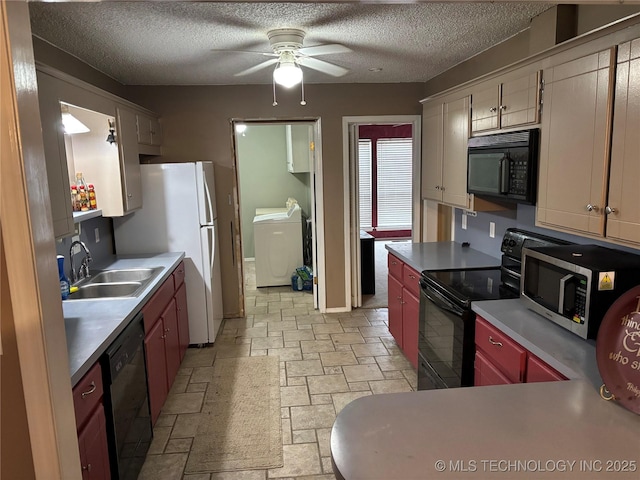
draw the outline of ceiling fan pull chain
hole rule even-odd
[[[302,78],[301,82],[301,86],[302,98],[300,104],[304,106],[306,103],[304,96],[304,81]]]
[[[278,104],[276,100],[276,89],[275,82],[272,78],[273,94],[273,101],[272,106],[277,106]]]

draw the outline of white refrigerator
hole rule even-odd
[[[143,208],[125,217],[114,218],[116,254],[137,254],[185,251],[185,276],[189,325],[190,344],[204,344],[213,342],[222,322],[223,314],[215,197],[214,184],[214,170],[212,162],[191,162],[187,163],[145,164],[141,165]]]

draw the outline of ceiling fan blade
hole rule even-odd
[[[309,47],[304,47],[297,50],[297,52],[303,55],[308,56],[312,56],[330,54],[345,53],[349,53],[353,51],[349,48],[340,44],[327,44],[325,45],[321,45]]]
[[[277,58],[273,58],[242,71],[235,74],[234,76],[242,76],[251,74],[263,69],[278,62],[280,60]]]
[[[278,54],[271,52],[264,52],[248,50],[244,50],[222,49],[211,49],[209,50],[213,52],[228,53],[245,53],[256,54],[264,56],[278,57]]]
[[[337,77],[343,76],[350,71],[343,67],[318,59],[311,57],[302,57],[297,60],[303,66]]]

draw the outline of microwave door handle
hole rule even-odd
[[[500,185],[500,194],[507,194],[509,191],[509,184],[510,164],[510,160],[507,155],[504,155],[500,161],[499,183]]]
[[[566,286],[567,282],[575,276],[571,274],[568,274],[561,279],[560,280],[560,287],[559,298],[558,313],[562,315],[564,314],[564,306]]]

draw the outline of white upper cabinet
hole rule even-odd
[[[135,117],[136,125],[138,149],[140,154],[153,155],[160,155],[161,151],[160,147],[162,143],[162,130],[160,122],[158,118],[144,113],[136,113]]]
[[[422,141],[422,197],[465,209],[470,208],[470,197],[467,193],[467,149],[469,134],[469,96],[432,102],[423,106]]]
[[[595,236],[604,236],[605,217],[603,213],[606,203],[613,83],[614,63],[613,48],[544,69],[544,83],[538,197],[536,225]]]
[[[606,236],[617,241],[640,244],[640,197],[638,190],[640,181],[640,39],[620,45],[618,50],[613,127],[609,180],[608,199],[604,211],[606,218]]]
[[[483,82],[472,88],[471,113],[471,131],[474,133],[534,124],[539,123],[540,101],[539,95],[541,71],[529,71],[523,68],[502,77]]]
[[[290,173],[303,173],[312,171],[313,157],[313,127],[310,125],[286,125],[285,131],[287,158],[287,168]]]

